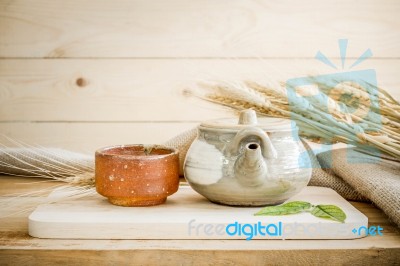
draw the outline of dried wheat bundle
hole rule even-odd
[[[345,102],[346,106],[354,111],[355,109],[355,116],[362,116],[363,120],[382,124],[385,129],[394,131],[400,134],[400,105],[391,95],[381,88],[375,88],[370,83],[370,87],[374,90],[367,91],[359,84],[349,81],[340,83],[336,80],[330,80],[326,79],[321,82],[321,80],[312,79],[318,86],[320,90],[328,95],[329,97],[338,102]],[[371,99],[375,98],[378,103],[378,106],[371,103]]]
[[[263,84],[250,81],[240,82],[200,83],[198,88],[189,92],[205,100],[240,110],[251,108],[263,115],[274,117],[281,117],[293,119],[299,127],[301,135],[315,141],[322,141],[326,143],[344,142],[372,152],[378,150],[396,158],[400,158],[400,107],[397,101],[381,88],[373,95],[355,83],[339,83],[332,80],[326,80],[322,83],[319,79],[317,91],[313,87],[307,86],[292,88],[280,83],[270,82]],[[370,100],[375,96],[379,106],[374,105]],[[348,99],[343,102],[343,98]]]
[[[31,181],[26,182],[34,184],[40,182],[50,183],[44,188],[23,193],[19,193],[11,195],[3,195],[0,198],[0,218],[20,213],[29,212],[39,204],[48,203],[74,198],[78,198],[95,194],[94,181],[94,161],[92,156],[82,154],[54,148],[47,148],[36,145],[24,143],[0,134],[0,174],[27,177],[32,177]],[[63,193],[59,193],[59,196],[48,198],[43,196],[49,193],[55,189],[62,189]],[[43,178],[39,182],[36,177]]]

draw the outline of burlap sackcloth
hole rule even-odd
[[[385,212],[393,222],[400,226],[400,160],[392,158],[388,156],[382,155],[378,157],[359,152],[354,148],[346,148],[323,153],[316,155],[322,167],[329,168],[332,173],[339,176],[357,192],[364,197],[368,199]]]

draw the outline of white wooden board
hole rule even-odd
[[[80,239],[242,239],[251,238],[251,229],[258,234],[253,233],[253,239],[351,239],[365,236],[365,231],[353,233],[353,229],[357,230],[363,226],[368,227],[368,218],[330,188],[308,187],[290,200],[301,200],[310,202],[314,204],[333,204],[342,208],[347,215],[346,223],[341,223],[317,218],[308,213],[304,213],[279,217],[253,216],[260,208],[229,207],[211,203],[187,186],[181,186],[177,193],[168,198],[166,204],[152,207],[120,207],[109,204],[107,200],[99,195],[95,195],[79,199],[73,199],[41,205],[29,216],[29,234],[34,237],[45,238]],[[263,226],[271,225],[267,234],[266,229],[262,229],[263,235],[253,226],[259,222]],[[58,198],[66,191],[56,190],[49,197]],[[230,224],[235,224],[230,226],[228,230],[232,235],[225,231]],[[239,231],[239,224],[243,226]]]

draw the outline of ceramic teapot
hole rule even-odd
[[[233,206],[260,206],[280,204],[297,193],[308,184],[312,172],[310,159],[303,145],[298,136],[298,129],[295,123],[287,119],[269,118],[257,118],[255,111],[251,110],[246,110],[241,112],[239,119],[224,119],[202,122],[198,128],[198,136],[189,149],[184,164],[184,175],[191,187],[200,194],[213,202]]]

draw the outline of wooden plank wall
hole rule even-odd
[[[372,58],[357,66],[354,70],[375,69],[379,84],[400,99],[400,0],[333,1],[307,0],[300,1],[290,0],[279,1],[201,0],[190,1],[180,0],[69,0],[0,0],[0,133],[26,143],[66,148],[91,153],[100,146],[123,143],[160,143],[180,132],[195,126],[199,121],[232,115],[232,111],[185,95],[183,91],[202,80],[253,80],[261,82],[265,79],[284,80],[309,74],[338,73],[313,58],[319,49],[336,64],[341,65],[337,39],[348,38],[347,64],[354,62],[369,47],[373,53]]]

